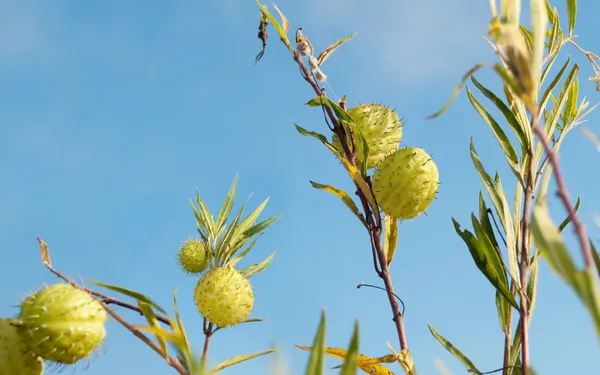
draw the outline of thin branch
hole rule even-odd
[[[204,371],[206,364],[207,358],[210,339],[215,331],[213,329],[213,324],[208,322],[206,318],[204,318],[203,325],[203,332],[205,336],[203,351],[201,359],[201,367]]]
[[[108,302],[104,299],[111,300],[113,304],[129,308],[128,306],[136,307],[127,303],[116,300],[82,286],[78,284],[73,280],[54,268],[50,262],[46,243],[38,237],[38,241],[43,255],[42,257],[43,263],[49,271],[75,288],[82,290],[95,296],[99,299],[98,301],[106,311],[108,313],[117,321],[136,336],[139,338],[162,357],[163,357],[170,366],[174,368],[182,375],[189,375],[188,373],[178,361],[162,352],[162,349],[140,331],[126,321],[108,306]],[[44,252],[46,258],[44,260]]]
[[[360,200],[364,210],[370,237],[372,247],[380,266],[379,270],[375,261],[374,263],[375,270],[384,281],[385,287],[388,292],[388,297],[393,314],[401,350],[407,349],[408,347],[406,336],[403,323],[403,318],[397,301],[394,297],[394,290],[384,251],[381,242],[381,217],[373,213],[369,207],[369,203],[358,185],[355,183],[357,194]],[[352,166],[356,167],[355,150],[350,149],[346,140],[346,135],[338,120],[334,114],[332,108],[328,105],[322,104],[326,111],[333,126],[333,132],[338,135],[344,154]],[[322,96],[323,92],[312,75],[310,75],[306,67],[296,51],[293,58],[299,66],[303,77],[311,86],[317,95]]]
[[[99,301],[105,310],[117,321],[145,343],[152,349],[162,357],[165,358],[166,362],[177,371],[180,375],[189,375],[187,371],[175,358],[165,355],[160,347],[137,329],[126,321],[109,307],[105,302]]]
[[[574,209],[574,206],[568,194],[563,174],[559,164],[557,153],[553,150],[548,141],[545,134],[538,121],[532,122],[533,131],[538,137],[543,146],[549,161],[552,167],[553,173],[556,179],[557,187],[558,188],[557,195],[562,202],[570,217],[582,251],[586,268],[591,269],[594,265],[592,254],[589,242],[587,239],[586,229],[584,225],[579,219]]]

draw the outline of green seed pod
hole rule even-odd
[[[208,253],[203,242],[197,239],[189,239],[182,244],[178,253],[178,263],[185,272],[192,274],[197,274],[202,272],[207,268],[209,259],[208,258]]]
[[[19,318],[21,325],[19,330],[24,340],[34,353],[47,360],[63,364],[73,364],[81,359],[86,358],[101,344],[106,334],[104,324],[106,320],[106,312],[100,303],[86,292],[67,284],[54,284],[29,296],[22,302]]]
[[[206,273],[198,282],[194,291],[194,298],[199,312],[210,322],[220,327],[226,327],[238,324],[246,320],[249,316],[253,308],[254,302],[254,297],[251,284],[239,271],[232,267],[228,266],[213,269]]]
[[[32,352],[30,348],[26,345],[16,327],[11,324],[12,319],[2,319],[0,322],[0,375],[39,375],[43,374],[44,366],[43,360]]]
[[[367,162],[367,169],[373,168],[380,164],[387,155],[396,151],[402,138],[402,122],[395,110],[389,108],[379,104],[363,104],[349,109],[347,111],[355,121],[358,128],[367,142],[369,149],[369,156]],[[358,136],[355,136],[355,141],[357,145],[356,158],[357,165],[361,164],[364,157],[363,151],[358,140]],[[339,150],[343,150],[338,136],[334,135],[332,139],[333,144]]]
[[[402,149],[388,156],[379,166],[373,175],[372,183],[374,195],[384,213],[397,219],[411,219],[423,213],[437,194],[439,182],[438,168],[431,158],[423,149],[410,147]]]

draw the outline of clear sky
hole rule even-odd
[[[197,187],[213,212],[218,210],[235,173],[239,173],[239,204],[252,193],[251,209],[270,196],[263,218],[283,212],[283,217],[266,232],[243,265],[260,261],[275,249],[279,250],[270,269],[252,278],[257,302],[252,315],[268,321],[227,330],[214,336],[210,353],[213,364],[233,355],[264,350],[274,344],[287,346],[281,354],[295,374],[303,373],[308,355],[292,345],[310,345],[323,307],[328,315],[327,345],[346,347],[355,318],[360,320],[360,351],[373,357],[388,354],[386,340],[398,347],[385,293],[371,289],[355,289],[359,282],[379,283],[372,268],[367,233],[337,198],[310,187],[308,180],[349,188],[349,178],[322,144],[297,134],[291,122],[325,133],[321,111],[302,105],[314,95],[271,28],[268,50],[257,66],[253,61],[261,46],[256,34],[260,14],[254,1],[99,1],[0,1],[0,6],[0,316],[15,316],[20,300],[35,288],[58,281],[40,263],[36,235],[48,242],[55,266],[77,280],[90,278],[144,292],[170,309],[173,290],[179,289],[180,309],[194,347],[202,350],[201,320],[191,297],[196,280],[179,271],[175,259],[178,243],[195,234],[195,220],[189,202]],[[481,184],[468,154],[471,136],[489,172],[499,170],[512,197],[512,176],[491,133],[462,93],[449,113],[431,122],[423,119],[441,107],[465,71],[477,62],[495,60],[485,39],[490,14],[487,1],[401,1],[281,0],[278,4],[291,21],[293,30],[302,26],[318,51],[344,35],[357,32],[355,39],[334,53],[323,67],[336,96],[348,95],[349,105],[377,101],[397,109],[406,120],[402,144],[422,147],[434,156],[443,184],[427,215],[401,224],[399,249],[392,266],[395,288],[407,304],[406,327],[411,351],[421,374],[435,374],[434,358],[441,358],[456,375],[466,371],[428,332],[429,321],[486,372],[501,367],[503,338],[497,321],[493,287],[477,270],[464,244],[454,231],[451,216],[470,229],[470,213],[477,208]],[[531,328],[531,356],[534,367],[543,375],[590,374],[600,367],[599,345],[587,313],[571,291],[542,262],[538,300]],[[599,237],[591,222],[600,209],[598,166],[600,156],[580,131],[573,131],[562,146],[562,162],[572,195],[582,195],[581,215],[595,240]],[[105,347],[85,374],[174,374],[165,362],[114,321],[109,323]],[[583,47],[600,53],[597,25],[600,3],[581,0],[577,29]],[[581,66],[581,92],[594,104],[600,97],[586,81],[592,69],[581,54],[568,48],[561,61],[570,53]],[[269,361],[264,357],[222,372],[229,375],[269,373]],[[494,90],[500,81],[487,71],[477,77]],[[598,111],[583,125],[598,133]],[[554,200],[551,209],[557,223],[566,215]],[[575,259],[581,260],[577,247],[571,246]]]

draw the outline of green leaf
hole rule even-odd
[[[258,322],[262,322],[266,320],[267,319],[254,318],[250,318],[238,324],[254,323]],[[229,328],[227,327],[217,327],[213,330],[213,334],[218,331],[224,329]]]
[[[349,35],[338,40],[325,49],[323,52],[321,52],[317,58],[318,65],[321,66],[330,55],[339,47],[346,42],[353,38],[356,34],[356,32],[354,33]]]
[[[521,290],[520,285],[519,278],[517,274],[517,251],[516,247],[515,234],[511,212],[506,195],[505,195],[501,186],[487,174],[475,149],[473,141],[471,138],[470,147],[471,157],[472,161],[497,212],[501,223],[506,235],[506,240],[510,273],[513,280],[519,290]]]
[[[250,199],[249,197],[242,206],[235,217],[233,221],[229,226],[225,232],[219,239],[215,247],[215,256],[217,261],[224,260],[231,256],[233,251],[236,251],[232,244],[236,243],[233,241],[235,233],[238,228],[238,224],[240,220],[246,205]]]
[[[570,222],[571,224],[572,219],[570,215],[567,215],[567,216],[559,226],[558,228],[559,232],[562,232],[566,227]],[[581,201],[579,195],[576,202],[576,203],[573,209],[574,209],[574,212],[577,213],[580,206]]]
[[[569,36],[572,35],[576,23],[577,11],[577,0],[567,0],[568,22],[568,28]]]
[[[534,87],[536,91],[536,96],[539,88],[544,51],[548,17],[545,7],[545,0],[533,0],[530,2],[531,6],[531,17],[533,37],[533,43],[531,57],[531,72],[534,82]]]
[[[468,358],[457,348],[449,341],[437,332],[431,324],[432,323],[428,323],[429,330],[436,339],[437,341],[441,343],[444,348],[456,357],[470,373],[481,373],[472,362],[469,358]]]
[[[126,289],[121,287],[103,283],[93,280],[87,279],[92,283],[98,286],[106,288],[128,296],[140,301],[144,302],[149,305],[155,308],[167,316],[167,312],[157,304],[148,297],[140,293]]]
[[[499,257],[502,258],[500,251],[499,245],[496,239],[494,230],[491,223],[489,219],[488,210],[484,197],[482,192],[480,190],[479,195],[479,218],[482,228],[485,232],[487,236],[492,243],[493,247],[497,250]]]
[[[254,226],[256,221],[266,206],[270,198],[266,198],[261,204],[240,223],[235,227],[234,232],[232,239],[232,243],[236,244],[240,242],[244,236],[244,233]]]
[[[432,119],[438,117],[446,111],[452,104],[460,92],[460,91],[465,84],[467,79],[473,75],[476,71],[486,66],[487,65],[481,64],[477,64],[465,73],[460,82],[455,88],[450,98],[442,108],[435,113],[426,117],[426,119]]]
[[[500,326],[502,330],[505,334],[509,334],[510,330],[509,322],[511,313],[510,308],[511,310],[510,304],[504,295],[497,290],[495,294],[496,298],[496,304],[497,310]]]
[[[261,4],[258,0],[256,0],[257,3],[261,9],[261,10],[267,17],[271,23],[275,28],[280,36],[281,39],[292,54],[293,56],[294,52],[294,51],[292,47],[286,34],[278,22],[268,11],[266,6]]]
[[[590,247],[592,252],[593,260],[594,258],[594,263],[598,272],[598,276],[600,277],[600,256],[598,252],[590,239]]]
[[[313,341],[312,349],[309,357],[309,361],[304,375],[323,375],[324,369],[325,336],[326,326],[326,322],[325,313],[326,312],[322,311],[321,315],[320,324],[319,322],[317,333]]]
[[[486,88],[476,80],[474,76],[470,78],[477,88],[500,110],[510,126],[515,133],[520,144],[523,154],[525,154],[527,149],[529,146],[526,135],[523,129],[523,127],[512,112],[502,100],[498,97],[491,91]]]
[[[367,224],[365,219],[363,215],[359,210],[355,203],[352,199],[345,191],[330,185],[325,185],[321,184],[311,181],[309,181],[312,186],[317,189],[320,189],[333,194],[341,198],[344,203],[354,214],[361,222],[367,229]]]
[[[216,237],[215,228],[215,224],[214,220],[207,207],[203,200],[201,200],[200,195],[198,189],[197,191],[196,198],[196,202],[199,209],[199,213],[197,212],[193,202],[191,202],[194,210],[195,215],[198,221],[206,230],[209,236],[214,239]]]
[[[540,252],[533,255],[530,265],[530,272],[529,281],[527,287],[527,294],[529,301],[529,306],[528,324],[530,324],[534,311],[536,303],[537,287],[538,276],[539,266],[539,258]]]
[[[250,238],[261,232],[279,219],[282,215],[283,214],[278,214],[259,223],[253,226],[247,230],[242,233],[242,237],[245,238]]]
[[[538,199],[533,215],[531,228],[534,238],[544,250],[543,254],[554,271],[573,288],[590,313],[594,322],[599,340],[600,338],[600,291],[598,285],[598,275],[592,268],[581,271],[577,270],[573,261],[566,248],[559,232],[550,218],[546,201]]]
[[[365,197],[377,220],[380,216],[379,208],[377,204],[370,188],[356,167],[350,164],[346,158],[342,156],[336,148],[321,134],[307,130],[294,123],[297,130],[300,134],[307,136],[311,136],[321,141],[341,162],[354,182]]]
[[[356,375],[358,366],[359,346],[359,331],[358,322],[355,322],[352,337],[348,349],[347,355],[343,363],[340,375]]]
[[[243,276],[247,278],[249,278],[254,275],[266,269],[271,263],[273,259],[276,252],[275,250],[274,252],[269,255],[265,260],[260,263],[256,264],[253,264],[246,268],[240,271]]]
[[[502,261],[486,236],[479,238],[475,237],[472,233],[467,230],[461,231],[459,223],[452,217],[455,230],[463,240],[467,246],[472,257],[477,267],[493,286],[501,293],[502,293],[513,306],[518,309],[518,305],[510,292],[506,275],[504,269]],[[472,215],[473,225],[480,236],[483,232],[475,216]]]
[[[545,109],[545,107],[550,96],[552,92],[556,87],[560,81],[564,73],[568,67],[570,63],[570,57],[568,57],[567,60],[558,73],[546,89],[543,94],[540,101],[540,107],[541,109]]]
[[[325,96],[318,96],[308,101],[305,105],[313,107],[325,105],[332,108],[336,116],[340,120],[345,121],[351,124],[355,122],[351,115],[340,106]]]
[[[550,218],[546,203],[542,200],[538,200],[535,207],[531,224],[531,230],[536,242],[539,243],[540,248],[544,249],[543,253],[554,270],[569,283],[573,282],[573,276],[576,272],[575,266],[563,242],[559,232],[552,222]]]
[[[272,353],[279,350],[284,347],[277,347],[279,348],[274,348],[257,353],[241,355],[235,356],[227,359],[216,366],[210,371],[211,374],[216,373],[228,367],[230,367],[242,362],[246,361],[262,356]]]
[[[143,301],[138,301],[138,306],[142,312],[148,323],[150,327],[160,328],[160,324],[151,306]],[[161,348],[163,356],[167,357],[168,355],[167,349],[166,342],[162,336],[156,335],[157,340]]]
[[[244,256],[248,254],[255,244],[260,236],[259,234],[241,253],[240,253],[236,255],[234,253],[225,258],[224,263],[224,265],[227,265],[232,267],[236,265]],[[232,256],[235,255],[235,257]]]
[[[236,173],[234,180],[228,192],[227,196],[219,213],[216,224],[216,228],[217,232],[216,234],[218,237],[225,228],[225,224],[228,218],[232,208],[235,200],[238,177],[238,174]]]
[[[522,185],[525,186],[519,162],[519,158],[515,150],[501,127],[474,96],[471,91],[467,87],[467,94],[471,103],[476,110],[492,131],[501,148],[512,171]]]
[[[385,234],[384,243],[384,251],[388,265],[389,266],[392,261],[397,247],[398,237],[398,220],[385,214],[384,219],[384,236]]]

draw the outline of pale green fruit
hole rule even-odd
[[[379,104],[361,104],[346,111],[352,116],[366,141],[369,147],[369,156],[367,162],[367,169],[373,168],[380,164],[388,154],[396,152],[402,137],[402,122],[395,110],[389,108]],[[364,155],[357,136],[355,136],[355,141],[357,145],[356,161],[357,165],[361,165]],[[332,141],[335,146],[339,150],[343,150],[338,136],[334,134]]]
[[[206,273],[198,282],[194,291],[194,298],[199,312],[210,322],[219,327],[226,327],[235,325],[247,320],[253,308],[254,302],[254,297],[251,284],[239,271],[232,267],[227,266],[213,269]]]
[[[22,302],[19,318],[22,325],[19,330],[24,340],[34,353],[47,360],[64,364],[71,364],[89,356],[95,348],[99,346],[105,337],[106,333],[104,325],[106,320],[106,312],[100,303],[86,292],[67,284],[54,284],[31,295]]]
[[[437,193],[439,182],[438,168],[431,158],[423,149],[411,147],[402,149],[388,156],[373,174],[372,183],[374,195],[384,213],[397,219],[411,219],[421,214],[426,210]]]
[[[178,262],[184,271],[193,274],[197,274],[202,272],[208,267],[208,254],[204,244],[199,239],[189,239],[182,244],[178,253]]]
[[[16,327],[10,324],[13,319],[2,319],[0,322],[0,375],[39,375],[43,374],[44,366],[43,360],[32,352],[30,348],[25,343]]]

